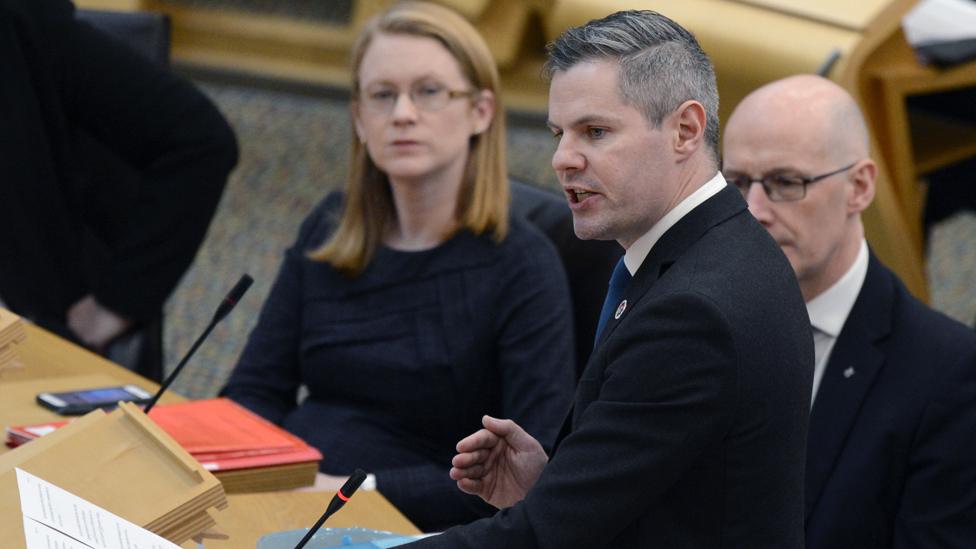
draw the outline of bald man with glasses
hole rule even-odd
[[[745,196],[750,210],[782,248],[797,275],[813,328],[816,353],[805,484],[807,549],[935,547],[946,548],[972,547],[976,540],[976,333],[913,299],[896,276],[877,260],[866,243],[861,216],[874,197],[877,168],[869,156],[867,127],[857,105],[846,91],[826,79],[806,74],[774,82],[748,95],[731,115],[724,133],[723,175]]]

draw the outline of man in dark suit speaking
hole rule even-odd
[[[797,273],[813,327],[816,356],[806,475],[806,543],[807,549],[940,547],[961,548],[976,545],[976,333],[923,305],[910,295],[898,279],[871,254],[866,243],[860,214],[873,200],[877,167],[869,158],[867,129],[856,103],[845,90],[823,78],[807,75],[780,80],[753,92],[734,110],[725,132],[723,173],[746,195],[750,210],[780,244]]]
[[[551,45],[547,68],[551,81],[548,123],[559,143],[552,161],[573,214],[575,231],[582,239],[616,239],[627,251],[614,274],[594,350],[582,376],[564,436],[550,458],[516,423],[485,417],[483,429],[459,442],[451,474],[463,491],[479,495],[502,511],[493,516],[418,542],[425,547],[532,547],[802,548],[804,453],[813,358],[812,337],[797,282],[781,250],[748,212],[740,194],[717,173],[718,98],[712,65],[692,35],[659,13],[621,12],[568,31]]]

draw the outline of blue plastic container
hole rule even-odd
[[[398,534],[357,527],[358,528],[321,528],[306,545],[304,549],[329,549],[333,548],[352,549],[384,549],[401,545],[411,542],[426,536],[406,536]],[[294,530],[278,532],[266,535],[258,540],[257,549],[293,549],[309,530],[305,528]]]

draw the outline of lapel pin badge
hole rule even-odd
[[[844,370],[843,374],[845,378],[849,378],[853,376],[855,373],[855,371],[853,367],[848,367],[848,368]]]
[[[625,311],[627,306],[627,300],[622,300],[615,312],[614,319],[619,320],[622,315]]]

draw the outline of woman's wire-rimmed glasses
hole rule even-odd
[[[442,109],[452,100],[464,97],[471,97],[477,92],[473,90],[452,90],[443,85],[437,83],[421,82],[411,86],[407,95],[414,106],[421,111],[432,112]],[[362,94],[361,101],[367,109],[378,114],[389,115],[394,109],[402,94],[399,90],[391,86],[382,86],[365,90]]]

